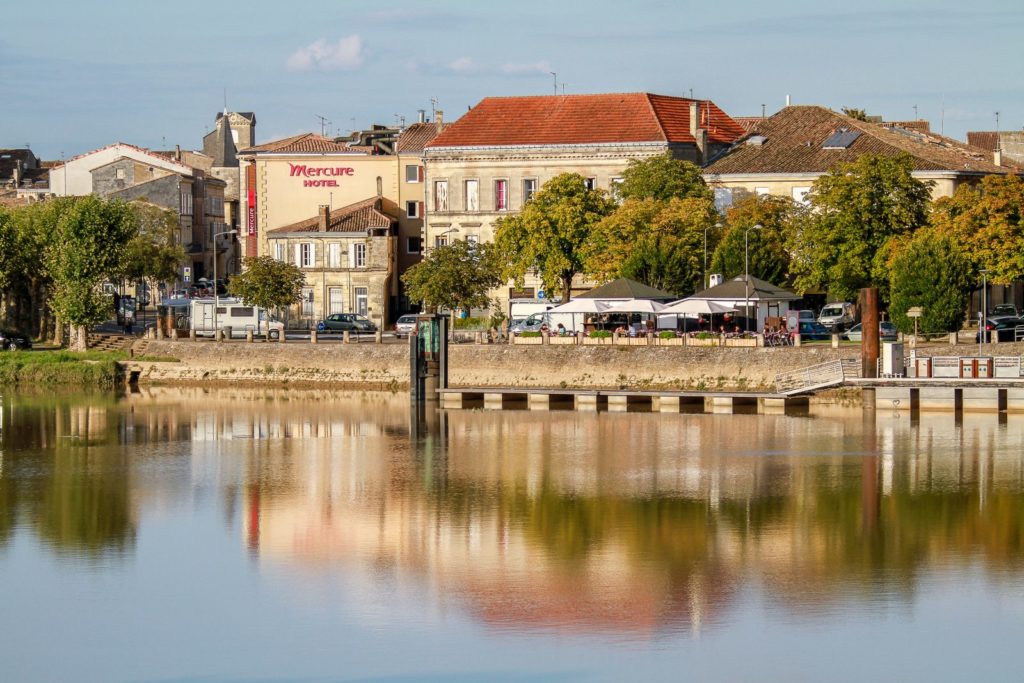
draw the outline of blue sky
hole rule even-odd
[[[550,94],[554,72],[567,93],[643,91],[710,98],[732,115],[759,115],[763,103],[770,114],[783,105],[787,93],[798,103],[861,107],[890,120],[913,119],[915,107],[939,131],[944,104],[944,133],[962,138],[967,130],[994,130],[997,110],[1003,130],[1024,128],[1024,49],[1024,3],[1020,0],[862,0],[856,3],[821,0],[702,2],[683,0],[562,0],[499,2],[450,0],[371,2],[343,0],[250,2],[122,0],[58,0],[47,3],[5,2],[0,40],[0,78],[5,94],[0,109],[0,147],[30,146],[46,159],[75,154],[119,140],[144,146],[198,148],[227,96],[230,109],[256,112],[258,141],[321,129],[317,114],[328,118],[335,133],[376,122],[393,123],[399,113],[410,122],[435,99],[449,121],[486,95]]]

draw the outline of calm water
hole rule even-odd
[[[934,416],[922,418],[836,409],[808,417],[699,415],[453,412],[433,419],[414,437],[405,396],[243,391],[160,390],[120,399],[3,396],[0,478],[0,681],[531,681],[535,680],[1018,681],[1024,624],[1024,418]]]

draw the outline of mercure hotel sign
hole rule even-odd
[[[354,176],[354,167],[313,166],[289,163],[289,176],[303,178],[303,187],[339,187],[338,177]]]

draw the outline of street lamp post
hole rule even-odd
[[[214,337],[216,338],[219,330],[218,321],[219,295],[217,272],[217,263],[218,259],[216,238],[220,236],[225,235],[233,235],[237,234],[237,230],[234,229],[213,234],[213,264],[215,304],[213,317],[214,327]]]
[[[745,272],[744,277],[745,283],[745,330],[749,332],[749,255],[748,236],[750,231],[763,229],[762,224],[755,224],[745,230],[744,235],[745,263]]]
[[[988,333],[987,326],[987,269],[981,269],[981,273],[983,277],[982,305],[979,315],[979,319],[981,323],[981,328],[979,331],[979,355],[982,355],[982,343],[986,341],[986,337]]]
[[[704,228],[703,268],[703,288],[708,288],[707,271],[707,255],[708,235],[708,231],[713,226],[708,226]],[[717,229],[722,227],[722,223],[716,223],[713,227]]]

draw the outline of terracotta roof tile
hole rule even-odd
[[[426,146],[430,148],[476,146],[513,146],[653,142],[694,143],[694,137],[690,133],[690,103],[695,100],[642,93],[513,97],[492,97],[484,99]],[[708,126],[710,142],[729,143],[741,136],[745,131],[710,101],[699,100],[701,122]]]
[[[397,225],[397,218],[386,213],[381,197],[374,197],[331,211],[327,232],[347,233],[354,232],[365,232],[370,229],[377,228],[391,228]],[[319,215],[295,223],[267,231],[269,235],[303,232],[319,232]]]
[[[352,147],[345,142],[337,142],[332,139],[312,133],[307,133],[265,143],[240,150],[239,154],[264,153],[329,153],[333,152],[344,153],[367,153],[365,148]]]
[[[967,141],[969,145],[993,152],[997,150],[999,135],[997,131],[980,131],[976,132],[967,132]]]
[[[413,154],[422,153],[424,147],[438,135],[437,123],[416,123],[411,125],[402,132],[398,139],[397,148],[397,152],[401,154]],[[442,124],[443,129],[448,127],[452,124]]]
[[[754,124],[746,137],[704,169],[706,174],[791,173],[826,173],[840,162],[851,162],[865,154],[895,155],[905,152],[913,156],[914,170],[956,171],[970,173],[1004,173],[1020,171],[1017,166],[1006,162],[1001,166],[995,166],[990,152],[938,135],[859,121],[819,106],[789,106],[759,123]],[[824,149],[822,143],[842,127],[861,134],[847,147],[842,149]],[[759,145],[744,143],[756,134],[766,139]]]

